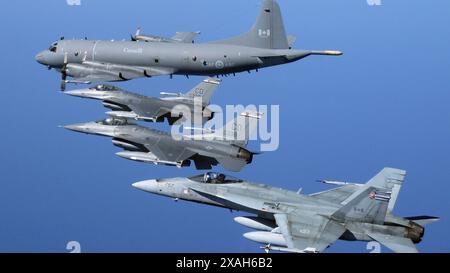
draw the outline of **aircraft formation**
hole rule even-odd
[[[208,107],[216,90],[223,81],[219,78],[243,72],[257,71],[263,68],[291,63],[312,55],[342,56],[341,51],[293,50],[295,37],[286,34],[279,4],[274,0],[264,0],[262,8],[253,27],[246,33],[236,37],[202,44],[194,43],[199,32],[178,32],[170,38],[141,34],[140,27],[129,41],[69,40],[62,38],[43,51],[36,55],[36,61],[61,74],[61,91],[68,95],[81,98],[98,100],[108,109],[107,118],[97,121],[63,126],[68,130],[111,138],[114,145],[124,150],[115,154],[125,159],[158,165],[174,166],[179,168],[193,166],[200,170],[209,170],[218,165],[229,171],[238,172],[247,165],[252,163],[258,153],[247,149],[250,136],[257,127],[261,112],[244,111],[221,128],[209,129],[200,128],[200,133],[176,135],[138,124],[138,122],[167,122],[173,126],[192,118],[199,120],[202,125],[212,119],[215,113]],[[234,218],[237,223],[257,231],[245,233],[244,238],[263,244],[265,252],[270,250],[299,253],[322,252],[337,240],[366,241],[377,241],[395,252],[417,252],[415,245],[421,241],[425,231],[424,226],[440,219],[431,216],[399,217],[393,215],[393,210],[406,173],[403,169],[385,168],[365,184],[324,180],[320,182],[339,186],[333,189],[309,195],[242,180],[225,174],[210,171],[197,176],[150,180],[134,183],[134,187],[149,193],[245,212],[253,215]],[[165,76],[172,78],[176,75],[207,77],[187,93],[170,93],[162,92],[160,97],[150,97],[128,91],[106,83],[124,81],[145,77]],[[65,91],[67,83],[82,84],[97,84],[88,88]]]

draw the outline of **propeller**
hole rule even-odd
[[[68,53],[66,52],[65,51],[64,60],[64,64],[61,70],[61,86],[60,84],[61,91],[65,91],[66,87],[67,73]]]

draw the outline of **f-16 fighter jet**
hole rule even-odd
[[[214,93],[221,81],[213,78],[208,78],[199,84],[186,94],[161,92],[162,98],[154,98],[132,93],[110,85],[102,84],[86,89],[66,91],[65,94],[78,97],[101,100],[104,106],[113,110],[107,113],[109,116],[127,118],[146,121],[157,122],[163,122],[166,117],[171,125],[180,119],[179,113],[172,113],[172,111],[176,111],[177,107],[181,105],[189,108],[191,112],[190,118],[193,122],[195,114],[199,116],[203,123],[213,118],[213,112],[207,108]]]
[[[146,128],[130,122],[126,119],[122,118],[109,118],[99,121],[65,126],[65,128],[73,131],[90,134],[112,137],[112,141],[114,145],[125,149],[125,151],[117,153],[118,156],[135,161],[181,167],[188,167],[193,160],[197,169],[210,169],[214,166],[220,164],[226,169],[232,171],[239,171],[246,165],[252,163],[253,157],[256,153],[247,150],[246,147],[248,143],[249,137],[257,127],[257,121],[260,117],[259,113],[244,112],[239,117],[234,120],[229,122],[225,127],[220,130],[199,134],[189,135],[176,137],[168,133],[157,130]]]
[[[295,38],[286,34],[279,6],[275,0],[265,0],[255,24],[247,33],[233,38],[201,44],[192,43],[193,35],[179,35],[171,39],[150,39],[139,34],[132,38],[137,41],[66,40],[62,39],[53,43],[48,50],[42,51],[36,55],[36,60],[50,69],[54,68],[62,74],[61,89],[65,89],[66,83],[80,83],[125,81],[143,77],[151,77],[163,75],[195,75],[216,76],[232,74],[293,62],[311,55],[341,55],[341,51],[330,51],[296,50],[292,49]]]
[[[362,241],[377,241],[395,252],[417,252],[415,245],[421,241],[425,231],[424,225],[437,221],[436,217],[423,216],[411,217],[399,217],[393,215],[393,209],[406,174],[404,170],[385,168],[365,184],[359,184],[331,181],[322,182],[340,186],[326,191],[308,195],[260,184],[255,184],[222,174],[210,173],[188,178],[177,178],[150,180],[134,183],[134,187],[150,193],[247,212],[257,216],[235,217],[236,222],[250,228],[259,230],[243,234],[245,238],[265,245],[262,249],[291,252],[322,252],[337,240]]]

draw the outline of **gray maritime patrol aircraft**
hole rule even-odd
[[[73,96],[92,99],[101,100],[104,106],[112,110],[106,113],[110,116],[121,118],[127,118],[144,121],[157,122],[163,122],[166,118],[171,126],[181,118],[177,112],[177,116],[173,116],[172,111],[176,110],[178,106],[182,105],[190,109],[191,114],[190,117],[193,121],[197,114],[203,123],[213,118],[214,114],[211,110],[207,108],[214,93],[221,81],[213,77],[204,80],[186,94],[161,92],[162,98],[154,98],[132,93],[111,85],[102,84],[86,89],[71,90],[63,93]]]
[[[233,74],[297,61],[311,55],[341,55],[341,51],[330,51],[296,50],[292,49],[295,38],[286,34],[279,6],[275,0],[264,0],[263,6],[255,24],[247,33],[233,38],[201,44],[192,43],[194,37],[193,33],[179,33],[172,38],[161,39],[150,36],[140,35],[140,31],[129,41],[72,40],[61,39],[53,43],[48,50],[42,51],[36,55],[36,60],[50,69],[54,68],[62,74],[61,89],[65,90],[66,83],[80,83],[125,81],[143,77],[150,77],[164,75],[193,75],[216,76]]]
[[[186,200],[255,214],[256,216],[235,217],[236,222],[250,228],[259,230],[243,234],[245,238],[265,245],[263,249],[298,253],[309,252],[321,252],[339,239],[353,241],[377,241],[395,252],[417,252],[415,245],[421,241],[425,230],[423,226],[438,220],[440,218],[427,216],[407,217],[393,216],[393,209],[406,174],[404,170],[389,168],[385,168],[365,184],[359,184],[325,180],[321,182],[340,186],[333,189],[313,194],[307,195],[261,184],[252,183],[218,173],[210,173],[188,178],[177,178],[150,180],[134,183],[133,186],[144,191],[173,198]]]
[[[255,153],[246,149],[250,135],[257,129],[257,120],[261,117],[260,113],[245,112],[227,124],[224,128],[214,131],[207,131],[200,134],[186,135],[178,139],[165,132],[140,126],[123,118],[109,118],[99,121],[64,126],[64,128],[74,131],[89,134],[111,137],[114,145],[126,150],[115,154],[121,157],[134,161],[180,167],[188,167],[193,160],[197,169],[210,169],[214,166],[220,164],[227,170],[238,172],[246,165],[252,163]]]

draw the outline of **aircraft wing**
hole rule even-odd
[[[368,236],[375,240],[397,253],[418,253],[418,252],[414,244],[411,239],[394,236],[386,235],[373,232],[368,232]]]
[[[360,187],[356,185],[347,185],[340,187],[320,192],[309,195],[312,196],[317,197],[321,199],[322,199],[335,203],[340,203],[347,199],[347,198],[359,189],[360,189]]]
[[[183,161],[189,159],[197,153],[189,150],[189,149],[171,145],[171,143],[162,141],[159,141],[155,143],[145,143],[144,146],[159,159],[163,161],[178,162]]]
[[[171,110],[161,106],[161,103],[156,99],[151,98],[147,99],[142,101],[142,102],[135,104],[127,104],[127,105],[136,115],[140,117],[153,118],[158,118],[167,114],[171,112]]]
[[[102,82],[107,82],[122,81],[124,80],[115,75],[111,74],[101,73],[97,73],[99,74],[93,74],[83,77],[75,77],[69,82],[76,83],[83,83]]]
[[[138,78],[158,76],[165,75],[170,75],[174,73],[174,69],[157,67],[144,67],[121,65],[88,61],[85,61],[81,64],[68,64],[68,70],[81,71],[91,71],[87,76],[80,77],[74,76],[70,82],[81,83],[101,82],[124,81],[130,80]]]
[[[195,37],[200,33],[198,32],[176,32],[176,33],[171,39],[178,42],[183,43],[194,43],[194,41]]]
[[[346,228],[340,224],[320,215],[314,215],[278,214],[274,214],[277,225],[286,241],[289,250],[300,252],[321,252],[341,237],[341,236],[346,230]]]

